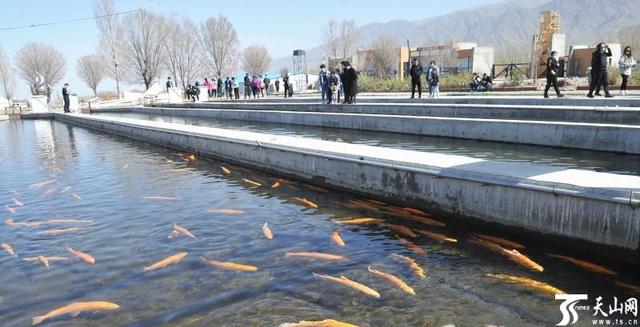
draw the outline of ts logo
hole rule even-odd
[[[566,326],[571,325],[577,322],[579,318],[575,308],[576,304],[580,301],[589,299],[587,294],[556,294],[555,297],[556,300],[564,300],[564,302],[560,304],[560,310],[562,314],[562,320],[555,326]]]

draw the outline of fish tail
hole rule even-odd
[[[202,256],[199,257],[203,262],[207,262],[207,260]]]
[[[368,266],[368,271],[372,272],[373,273],[377,273],[378,271],[374,269],[371,268],[371,265]]]
[[[47,318],[44,314],[43,316],[37,316],[33,318],[32,319],[32,325],[37,325],[41,323],[41,322]]]
[[[323,279],[328,279],[326,278],[327,276],[328,275],[324,275],[313,272],[313,276],[318,277],[316,278]]]

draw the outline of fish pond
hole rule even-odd
[[[360,326],[553,326],[563,318],[553,292],[584,293],[609,299],[634,297],[635,267],[608,262],[500,231],[348,193],[326,189],[220,161],[54,121],[0,121],[0,241],[4,246],[0,253],[0,326],[30,326],[33,318],[51,313],[40,324],[48,326],[277,326],[286,323],[332,319]],[[90,301],[105,301],[119,305],[115,310],[87,310],[74,315],[51,312],[68,304]],[[545,271],[501,253],[515,248]],[[591,312],[581,312],[577,326],[591,326]],[[347,285],[322,276],[345,277],[360,284]],[[371,272],[368,268],[395,276],[407,284]],[[572,257],[598,264],[588,269]],[[182,252],[179,259],[160,261]]]

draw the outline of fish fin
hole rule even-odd
[[[37,325],[41,323],[41,322],[47,318],[47,317],[43,315],[44,316],[39,316],[32,318],[32,325]]]
[[[75,318],[76,317],[79,315],[80,315],[81,311],[72,311],[74,312],[70,312],[70,315]]]

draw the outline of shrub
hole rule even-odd
[[[609,83],[611,85],[616,85],[621,78],[619,69],[616,67],[609,67],[607,73],[608,73]]]
[[[633,69],[630,77],[628,83],[631,85],[640,85],[640,69]]]
[[[503,86],[512,87],[520,86],[523,84],[525,77],[523,73],[517,70],[513,72],[511,77],[506,82]]]
[[[441,76],[440,81],[440,88],[468,88],[468,84],[470,83],[470,74],[459,73],[457,74],[452,74]]]
[[[406,79],[402,81],[393,79],[380,79],[370,76],[362,75],[358,77],[358,92],[405,92],[410,91],[410,79]]]

